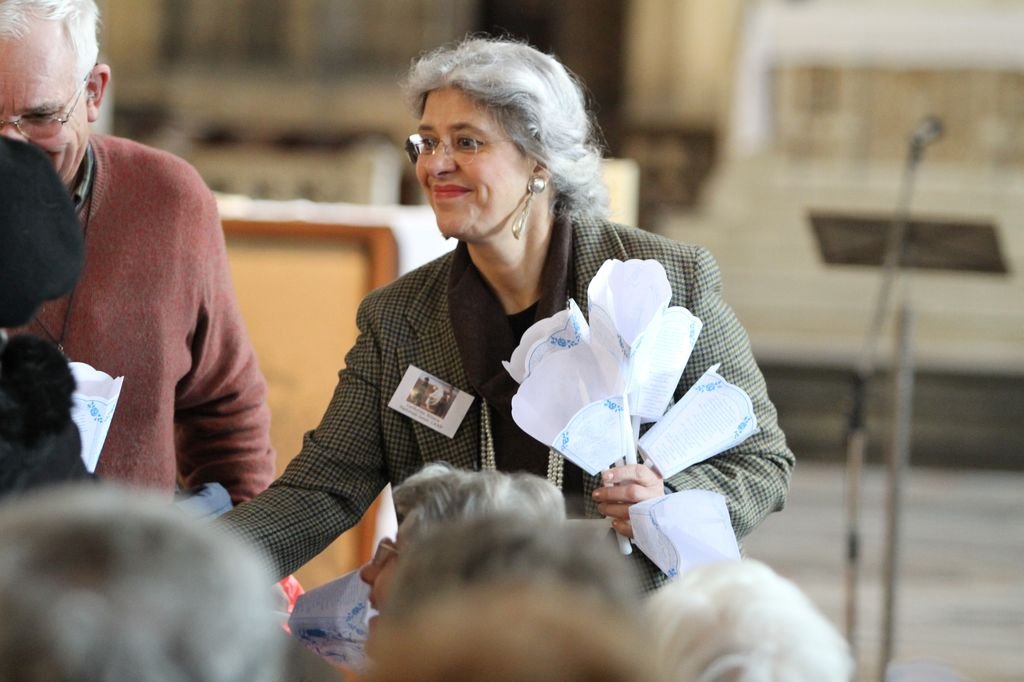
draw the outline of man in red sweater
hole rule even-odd
[[[125,381],[96,471],[100,476],[167,491],[215,482],[224,485],[235,502],[250,498],[266,487],[274,476],[274,454],[270,445],[266,385],[246,333],[230,281],[222,229],[213,196],[192,166],[173,156],[120,138],[90,134],[112,74],[109,65],[97,63],[97,8],[94,0],[0,0],[0,135],[30,141],[48,154],[75,201],[85,240],[85,266],[78,284],[69,295],[46,304],[20,332],[37,334],[55,343],[71,360],[84,362]]]

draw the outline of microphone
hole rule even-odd
[[[860,562],[859,497],[861,471],[867,450],[867,431],[865,425],[865,406],[867,385],[874,375],[875,350],[889,306],[890,296],[906,250],[911,201],[917,170],[925,148],[943,134],[943,123],[937,116],[927,115],[915,126],[909,137],[905,170],[883,256],[882,280],[870,325],[859,359],[853,386],[854,392],[847,436],[847,492],[846,622],[846,634],[851,647],[855,647],[857,612],[856,596]],[[896,580],[896,530],[898,515],[898,462],[903,462],[905,467],[912,381],[907,359],[910,337],[908,330],[910,315],[905,293],[900,316],[900,346],[894,359],[893,369],[898,393],[893,421],[896,437],[892,449],[889,472],[886,545],[884,582],[885,596],[881,662],[886,665],[890,659],[893,634],[893,608]]]
[[[932,143],[942,135],[944,128],[942,121],[936,116],[932,115],[928,115],[913,129],[910,141],[911,147],[918,150]]]

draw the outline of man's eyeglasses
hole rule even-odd
[[[444,142],[437,138],[423,136],[419,134],[411,134],[406,141],[405,149],[412,163],[416,163],[422,155],[432,156],[438,154],[441,150],[462,165],[467,165],[473,162],[480,149],[488,143],[467,135],[457,135],[451,144]]]
[[[63,127],[72,116],[88,81],[90,73],[83,80],[70,101],[62,110],[66,112],[63,116],[57,115],[45,115],[31,114],[6,120],[0,120],[0,130],[9,125],[13,125],[21,135],[30,140],[45,140],[59,135]]]
[[[374,567],[379,568],[383,567],[390,558],[399,556],[399,550],[395,541],[389,538],[382,538],[379,542],[374,555],[370,562]]]

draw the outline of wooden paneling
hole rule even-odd
[[[368,291],[392,281],[397,273],[397,245],[388,227],[360,227],[303,223],[224,220],[232,276],[242,311],[269,388],[268,400],[272,411],[272,441],[277,453],[279,474],[301,447],[303,433],[317,426],[335,387],[344,356],[356,339],[355,317],[359,303]],[[369,558],[373,537],[373,510],[360,524],[337,539],[328,549],[296,573],[305,588],[315,587],[354,568]]]

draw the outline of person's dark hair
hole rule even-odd
[[[539,162],[549,171],[555,192],[554,211],[556,216],[572,219],[586,217],[604,218],[607,214],[608,196],[601,174],[601,148],[598,128],[586,105],[584,88],[575,76],[558,60],[524,43],[503,39],[469,38],[453,46],[440,48],[416,60],[403,83],[403,89],[414,115],[422,116],[428,95],[435,90],[450,87],[458,89],[489,113],[523,153]]]
[[[0,137],[0,250],[0,496],[25,491],[50,483],[89,477],[81,459],[79,431],[70,416],[71,398],[75,385],[66,359],[54,344],[29,335],[20,335],[8,342],[3,327],[14,327],[28,323],[42,302],[63,296],[74,287],[82,267],[84,255],[82,231],[68,193],[47,156],[35,146]]]
[[[71,401],[75,383],[64,356],[49,342],[30,335],[21,335],[12,339],[0,353],[0,486],[0,497],[29,491],[48,484],[90,478],[81,457],[81,443],[78,429],[70,417]]]
[[[0,251],[0,328],[20,326],[30,321],[41,303],[62,296],[73,288],[82,268],[84,256],[82,231],[68,192],[45,153],[29,144],[0,137],[0,244],[4,244]]]

